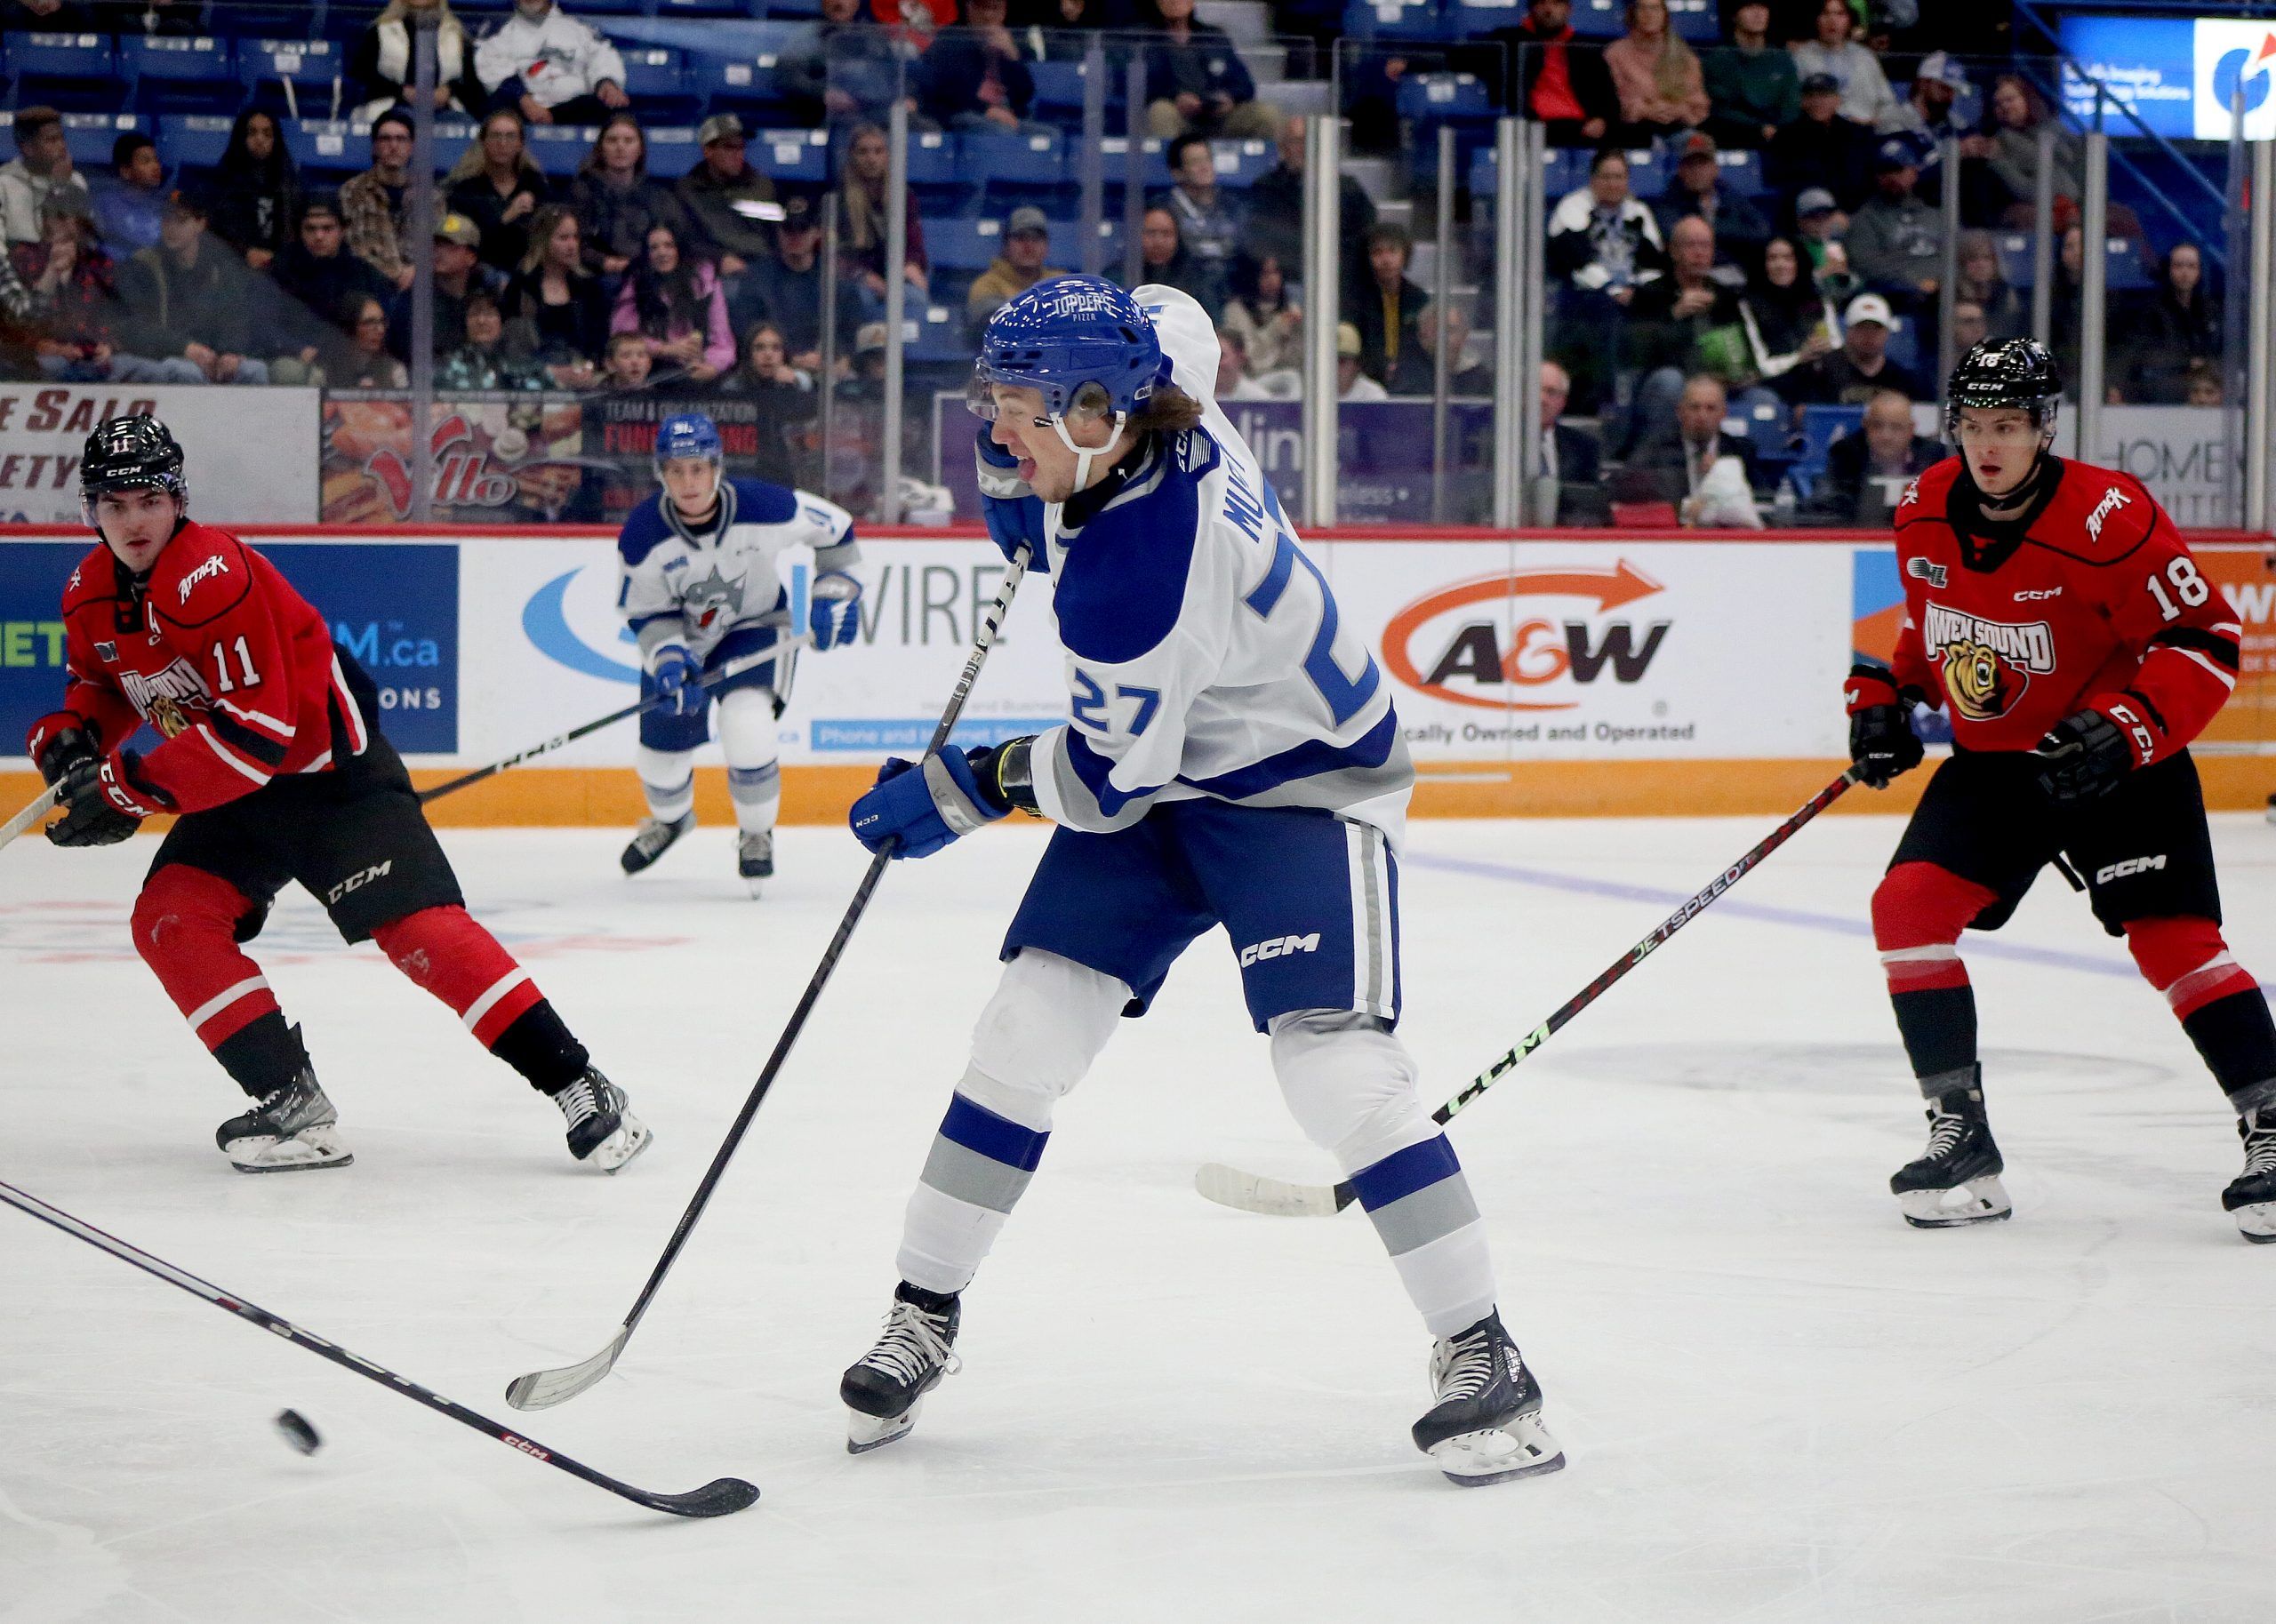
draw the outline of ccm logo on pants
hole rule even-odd
[[[2120,878],[2164,868],[2167,863],[2167,857],[2163,854],[2121,860],[2105,867],[2096,872],[2095,884],[2105,884]]]
[[[1320,933],[1313,932],[1307,935],[1270,939],[1243,948],[1238,956],[1238,964],[1244,969],[1260,962],[1303,952],[1315,952],[1319,946]]]
[[[327,904],[336,903],[344,896],[376,880],[388,876],[393,864],[390,860],[354,876],[336,885],[326,893],[325,900]]]

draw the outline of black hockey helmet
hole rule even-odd
[[[135,415],[109,418],[100,423],[84,444],[80,468],[83,503],[89,524],[94,524],[94,504],[102,494],[130,489],[158,489],[173,495],[187,507],[184,452],[165,426],[153,416]]]
[[[1975,345],[1955,367],[1947,384],[1946,429],[1956,437],[1963,408],[2007,408],[2025,410],[2042,436],[2042,444],[2052,441],[2062,394],[2060,371],[2048,348],[2031,339],[1986,340]]]

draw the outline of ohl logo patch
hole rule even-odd
[[[1942,660],[1943,685],[1957,716],[1972,721],[1989,721],[2010,711],[2026,691],[2032,675],[2050,673],[2055,668],[2052,629],[2044,620],[2024,625],[1996,622],[1933,603],[1927,605],[1922,633],[1930,660]]]

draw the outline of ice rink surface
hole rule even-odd
[[[2217,1203],[2240,1160],[2231,1116],[2160,1001],[2051,874],[2007,931],[1970,943],[2014,1222],[1953,1233],[1908,1231],[1884,1182],[1925,1137],[1863,920],[1895,820],[1829,817],[1814,825],[1458,1121],[1453,1132],[1493,1229],[1506,1319],[1544,1380],[1566,1472],[1472,1492],[1448,1485],[1406,1437],[1426,1400],[1426,1341],[1364,1219],[1269,1220],[1208,1206],[1190,1188],[1206,1159],[1313,1180],[1329,1172],[1285,1116],[1221,933],[1204,939],[1063,1108],[1042,1172],[966,1303],[963,1357],[909,1440],[858,1460],[845,1454],[837,1373],[870,1342],[890,1291],[900,1215],[995,974],[995,948],[1045,831],[1006,828],[892,873],[705,1222],[612,1380],[563,1408],[525,1417],[535,1438],[646,1487],[677,1492],[732,1471],[764,1486],[754,1510],[709,1524],[653,1516],[530,1461],[4,1208],[0,1227],[0,1620],[1281,1620],[2264,1621],[2276,1616],[2276,1249],[2247,1246]],[[0,858],[6,1072],[0,1178],[501,1420],[509,1378],[595,1352],[629,1307],[852,893],[863,854],[837,830],[788,830],[769,898],[742,900],[724,832],[708,829],[636,883],[615,873],[620,832],[451,834],[475,910],[516,948],[658,1133],[648,1156],[612,1181],[568,1163],[557,1116],[369,948],[346,950],[297,892],[255,947],[342,1111],[353,1169],[255,1179],[232,1173],[211,1138],[237,1102],[130,951],[126,909],[152,843],[73,853],[26,841]],[[1419,823],[1404,867],[1407,1020],[1432,1102],[1452,1092],[1768,829],[1768,820]],[[2236,953],[2276,981],[2276,829],[2227,817],[2216,828]],[[327,1436],[315,1458],[291,1453],[268,1422],[290,1404]]]

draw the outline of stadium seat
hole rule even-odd
[[[966,133],[957,138],[960,165],[968,177],[1004,188],[1053,188],[1066,183],[1066,142],[1062,135]]]
[[[1766,196],[1775,193],[1775,188],[1767,178],[1760,152],[1748,150],[1726,150],[1717,154],[1720,183],[1727,186],[1735,193],[1751,197]]]
[[[1086,91],[1086,62],[1045,61],[1029,65],[1036,90],[1034,116],[1072,125],[1079,124],[1084,111]],[[1110,126],[1124,122],[1124,82],[1110,64],[1105,77],[1104,108]]]
[[[1246,189],[1278,164],[1277,144],[1262,140],[1221,140],[1211,142],[1214,163],[1219,185],[1232,189]]]
[[[907,154],[907,179],[911,186],[922,188],[962,188],[967,182],[960,169],[958,148],[954,137],[941,132],[912,132]]]
[[[648,144],[647,173],[668,185],[693,170],[702,160],[702,151],[697,141],[698,128],[684,124],[663,124],[647,127],[645,132]]]
[[[285,148],[304,175],[346,177],[370,168],[371,160],[368,126],[346,121],[302,118],[284,120]],[[168,121],[161,120],[161,150],[166,150],[167,143],[163,132]]]
[[[2032,237],[2024,233],[2000,233],[1997,238],[2001,277],[2012,287],[2027,290],[2034,285],[2035,279]]]
[[[774,181],[814,185],[828,182],[831,171],[829,135],[825,130],[762,130],[754,144],[759,150],[755,160]]]
[[[1570,21],[1578,36],[1607,39],[1618,37],[1626,32],[1624,15],[1626,0],[1574,0]]]
[[[1467,184],[1474,196],[1487,197],[1497,195],[1499,188],[1498,152],[1494,147],[1484,147],[1472,153],[1467,170]]]
[[[915,332],[905,337],[904,360],[916,364],[970,364],[974,346],[968,334],[961,301],[956,304],[928,304],[914,314]]]
[[[758,7],[750,0],[654,0],[653,14],[660,19],[705,18],[756,18]]]
[[[526,132],[526,148],[541,172],[550,177],[564,178],[574,175],[589,153],[597,132],[592,127],[557,125],[532,125]]]
[[[1695,45],[1717,43],[1720,37],[1720,27],[1715,0],[1668,0],[1671,23],[1678,36]]]
[[[149,132],[151,120],[135,114],[68,113],[61,115],[67,144],[76,168],[84,172],[107,172],[111,164],[114,146],[119,135],[134,131]],[[12,111],[0,110],[0,132],[12,132],[15,116]],[[12,134],[0,136],[0,151],[13,151]]]
[[[111,40],[101,35],[34,32],[9,35],[0,44],[0,63],[4,63],[16,106],[52,105],[62,110],[105,110],[116,108],[119,99]]]
[[[1631,192],[1636,197],[1647,200],[1658,197],[1665,192],[1671,175],[1671,167],[1655,150],[1638,148],[1628,152]],[[1587,178],[1587,154],[1581,154],[1581,184],[1585,184]]]
[[[628,44],[618,47],[626,68],[627,83],[623,87],[645,116],[679,117],[692,115],[701,104],[701,99],[691,90],[685,56],[681,51],[667,47]]]
[[[1445,10],[1446,33],[1451,36],[1469,38],[1486,36],[1498,29],[1515,28],[1524,21],[1529,10],[1528,0],[1451,0]]]
[[[2131,238],[2112,236],[2105,240],[2105,290],[2112,292],[2143,291],[2155,285],[2143,260],[2139,244]]]
[[[433,128],[433,162],[438,172],[445,174],[456,164],[477,139],[478,129],[473,121],[453,116],[436,120]],[[656,132],[652,131],[649,134],[652,142],[655,140]]]
[[[237,77],[248,90],[257,92],[265,83],[289,87],[286,99],[292,108],[317,116],[335,116],[341,111],[346,46],[332,38],[240,38],[236,49]]]
[[[1812,482],[1825,476],[1829,449],[1834,441],[1862,428],[1864,409],[1862,404],[1807,405],[1801,407],[1801,453],[1796,469]]]
[[[821,14],[821,0],[766,0],[764,9],[766,16],[771,19],[811,20],[819,18]]]
[[[132,84],[136,103],[148,111],[232,111],[244,95],[236,70],[233,42],[220,38],[126,36],[117,41],[117,72]]]
[[[1586,186],[1591,154],[1584,150],[1570,148],[1552,148],[1548,153],[1544,191],[1552,207],[1566,196]]]
[[[1343,33],[1348,39],[1380,41],[1438,39],[1445,35],[1449,25],[1441,20],[1439,0],[1347,0],[1343,19]]]
[[[172,114],[156,117],[155,139],[163,162],[169,172],[178,172],[184,167],[209,168],[218,164],[228,145],[233,120],[229,116],[209,114]]]
[[[1141,140],[1142,188],[1148,192],[1167,188],[1172,183],[1163,141],[1150,136]],[[1109,136],[1100,143],[1104,164],[1104,186],[1118,192],[1124,183],[1129,144],[1126,136]]]
[[[922,224],[926,254],[933,264],[945,270],[974,272],[985,269],[1002,251],[1002,220],[993,218],[974,219],[926,219]]]
[[[1398,81],[1396,92],[1396,108],[1401,117],[1434,122],[1462,118],[1492,118],[1495,110],[1493,95],[1486,84],[1472,73],[1410,73]]]

